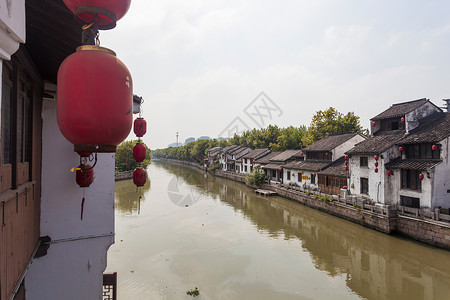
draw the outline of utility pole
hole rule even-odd
[[[178,147],[178,132],[176,132],[176,147]]]

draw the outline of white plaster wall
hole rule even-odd
[[[437,166],[435,168],[434,172],[430,174],[432,181],[433,179],[432,195],[432,199],[431,208],[433,209],[439,206],[443,208],[450,208],[450,193],[446,192],[449,190],[450,192],[450,177],[449,152],[450,143],[449,138],[447,138],[440,142],[441,152],[440,156],[443,162]]]
[[[349,190],[351,194],[364,196],[369,198],[374,201],[380,203],[384,203],[384,195],[383,190],[384,188],[383,179],[385,171],[383,159],[379,155],[378,164],[378,173],[375,173],[375,162],[374,155],[352,155],[349,159],[349,167],[350,175]],[[368,182],[369,186],[368,195],[360,193],[361,189],[360,177],[368,178]],[[368,167],[360,167],[360,156],[368,157]]]
[[[44,101],[43,110],[43,126],[41,218],[41,236],[49,236],[54,241],[65,239],[75,239],[90,236],[105,236],[95,238],[64,242],[52,244],[47,255],[41,258],[35,259],[26,277],[26,295],[28,300],[39,299],[101,299],[102,274],[106,267],[106,258],[107,250],[114,241],[114,153],[99,154],[98,162],[94,169],[94,182],[90,187],[85,189],[84,218],[80,220],[81,201],[83,196],[83,189],[78,186],[75,181],[75,173],[70,172],[70,169],[79,165],[79,157],[73,150],[73,146],[60,133],[56,120],[56,103],[52,101]]]
[[[338,146],[332,150],[332,155],[333,161],[345,155],[345,151],[346,152],[353,148],[356,144],[365,140],[365,138],[359,135],[359,134],[357,135],[356,135],[347,141]]]
[[[295,183],[300,186],[306,188],[316,188],[318,187],[317,183],[318,179],[317,175],[316,178],[315,184],[311,184],[311,177],[314,172],[304,170],[288,169],[284,169],[283,176],[283,182],[284,184]],[[291,171],[291,180],[287,180],[287,171]],[[302,182],[298,182],[298,173],[302,173],[303,171],[303,174],[301,174],[302,178]],[[292,175],[295,174],[295,176]]]
[[[415,110],[405,115],[406,128],[405,128],[407,133],[408,133],[419,125],[418,120],[422,118],[432,114],[432,113],[440,111],[440,109],[428,102],[426,103]]]
[[[19,44],[25,42],[25,0],[17,0],[7,1],[3,0],[5,1],[0,1],[0,58],[9,60],[11,55],[19,49]]]

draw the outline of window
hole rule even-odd
[[[287,171],[287,180],[290,180],[291,178],[291,172],[289,171]]]
[[[244,169],[245,167],[245,172],[247,172],[247,165],[245,165],[245,166]]]
[[[253,170],[253,166],[250,166],[250,172],[254,171]]]
[[[302,182],[302,175],[299,171],[298,176],[298,182]]]
[[[314,174],[311,174],[311,178],[310,176],[311,180],[310,178],[311,184],[315,184],[315,178]]]
[[[360,157],[360,167],[368,167],[368,157]]]
[[[321,151],[323,152],[308,152],[307,154],[308,160],[332,160],[332,156],[331,152]]]
[[[398,121],[394,121],[392,122],[391,123],[391,130],[397,130],[399,129],[399,125]]]
[[[360,193],[363,194],[368,194],[369,189],[369,185],[368,178],[362,178],[361,176],[360,181],[360,185],[361,183],[360,189]]]
[[[247,164],[247,159],[245,159],[245,164]]]
[[[272,170],[272,177],[276,177],[276,170]]]
[[[404,196],[400,196],[400,205],[403,206],[414,208],[420,208],[420,199],[418,198]]]
[[[420,144],[414,144],[406,145],[405,148],[405,153],[407,158],[410,159],[439,159],[440,157],[440,150],[439,146],[438,149],[433,151],[432,148],[433,145],[430,143],[424,143]]]
[[[402,169],[401,172],[401,188],[416,190],[420,191],[421,189],[421,181],[419,178],[419,174],[422,172],[415,170],[410,170]]]

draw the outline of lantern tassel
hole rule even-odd
[[[84,205],[85,201],[85,188],[83,188],[83,196],[81,204],[81,220],[83,220]]]

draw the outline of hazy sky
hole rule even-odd
[[[132,0],[131,8],[114,30],[100,32],[101,45],[113,49],[130,70],[134,83],[134,93],[145,98],[144,113],[148,126],[148,132],[144,139],[150,149],[163,148],[173,141],[178,130],[180,142],[189,137],[218,136],[234,121],[239,130],[267,125],[271,123],[282,127],[308,125],[314,113],[332,106],[344,113],[351,111],[360,116],[364,127],[369,127],[369,119],[395,103],[426,97],[441,107],[443,98],[450,98],[450,1],[414,0],[397,1],[285,0]],[[253,102],[262,91],[273,101],[262,97]],[[260,118],[251,114],[259,108]],[[263,109],[264,100],[271,110]]]

